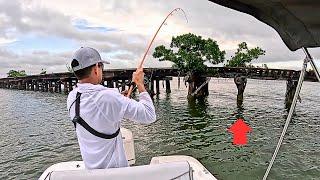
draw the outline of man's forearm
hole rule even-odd
[[[139,93],[145,92],[146,90],[144,84],[137,84],[137,86]]]

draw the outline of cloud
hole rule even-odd
[[[69,40],[60,42],[73,43],[72,47],[91,46],[99,50],[103,56],[113,63],[109,66],[116,68],[135,67],[141,59],[150,40],[165,16],[173,9],[177,7],[183,8],[187,14],[188,20],[187,24],[181,12],[175,13],[161,30],[152,48],[161,44],[169,45],[171,37],[190,32],[201,35],[205,38],[212,38],[220,44],[220,48],[227,51],[227,56],[231,56],[240,42],[245,41],[252,47],[258,46],[266,50],[266,55],[255,62],[259,64],[271,62],[273,63],[300,60],[304,58],[303,52],[299,50],[295,52],[289,51],[275,30],[248,15],[217,5],[208,1],[190,0],[186,3],[180,0],[149,1],[145,0],[91,0],[89,4],[87,1],[71,0],[67,1],[61,0],[12,0],[8,1],[0,0],[0,61],[4,63],[0,68],[0,73],[5,73],[10,69],[24,68],[28,73],[37,73],[43,68],[55,72],[66,71],[65,65],[76,49],[55,49],[48,45],[44,44],[42,49],[30,49],[31,44],[24,44],[19,40],[26,36],[32,36],[40,39],[46,37],[52,37]],[[152,49],[147,56],[146,65],[151,67],[164,66],[172,65],[166,62],[159,62],[152,58]],[[320,58],[319,47],[311,50],[315,58]],[[13,42],[21,44],[18,49],[9,48]]]
[[[51,67],[59,67],[61,73],[67,71],[66,65],[69,61],[69,57],[71,56],[72,52],[56,53],[52,53],[44,51],[36,51],[32,52],[29,54],[17,54],[13,52],[1,49],[0,50],[0,55],[1,63],[0,72],[5,73],[9,72],[10,69],[26,70],[27,74],[36,74],[40,73],[41,69],[52,69],[52,70],[56,69]]]

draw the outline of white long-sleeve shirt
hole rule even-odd
[[[156,121],[155,109],[152,100],[147,92],[143,92],[139,94],[139,102],[121,95],[118,91],[118,89],[105,87],[101,85],[95,85],[88,83],[78,83],[76,88],[69,93],[67,103],[68,110],[70,109],[69,114],[72,121],[75,115],[75,103],[73,103],[76,99],[77,92],[82,93],[80,101],[80,115],[87,124],[97,131],[106,134],[112,134],[116,132],[120,126],[122,119],[128,119],[139,123],[148,124]],[[126,167],[128,164],[125,154],[121,133],[116,137],[112,139],[105,139],[97,137],[86,130],[81,125],[77,124],[76,130],[82,158],[87,169],[97,169],[121,167]]]

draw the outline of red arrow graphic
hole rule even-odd
[[[252,129],[245,123],[243,119],[239,119],[227,130],[232,133],[233,133],[233,144],[236,145],[246,145],[248,141],[247,138],[247,134],[248,132],[252,132]]]

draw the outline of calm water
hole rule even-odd
[[[186,98],[187,91],[183,83],[178,91],[177,84],[172,84],[172,94],[166,95],[162,89],[160,96],[154,98],[158,118],[157,122],[151,125],[140,125],[129,122],[124,122],[123,126],[131,130],[134,134],[137,164],[148,164],[152,156],[181,154],[193,156],[203,163],[211,173],[220,179],[261,179],[266,169],[284,125],[287,113],[284,107],[285,81],[271,81],[249,80],[244,95],[245,99],[243,109],[237,109],[236,104],[236,95],[237,91],[232,79],[212,79],[210,83],[210,96],[202,102],[188,102]],[[37,179],[49,165],[63,161],[81,160],[80,154],[73,126],[66,113],[66,95],[36,92],[8,90],[0,89],[0,179]],[[269,175],[270,179],[320,179],[320,85],[316,83],[305,82],[301,94],[302,102],[297,105],[296,112],[285,137],[284,143]],[[249,141],[248,145],[243,147],[232,146],[232,135],[225,130],[236,120],[238,114],[242,114],[248,124],[252,127],[253,131],[248,137]]]

